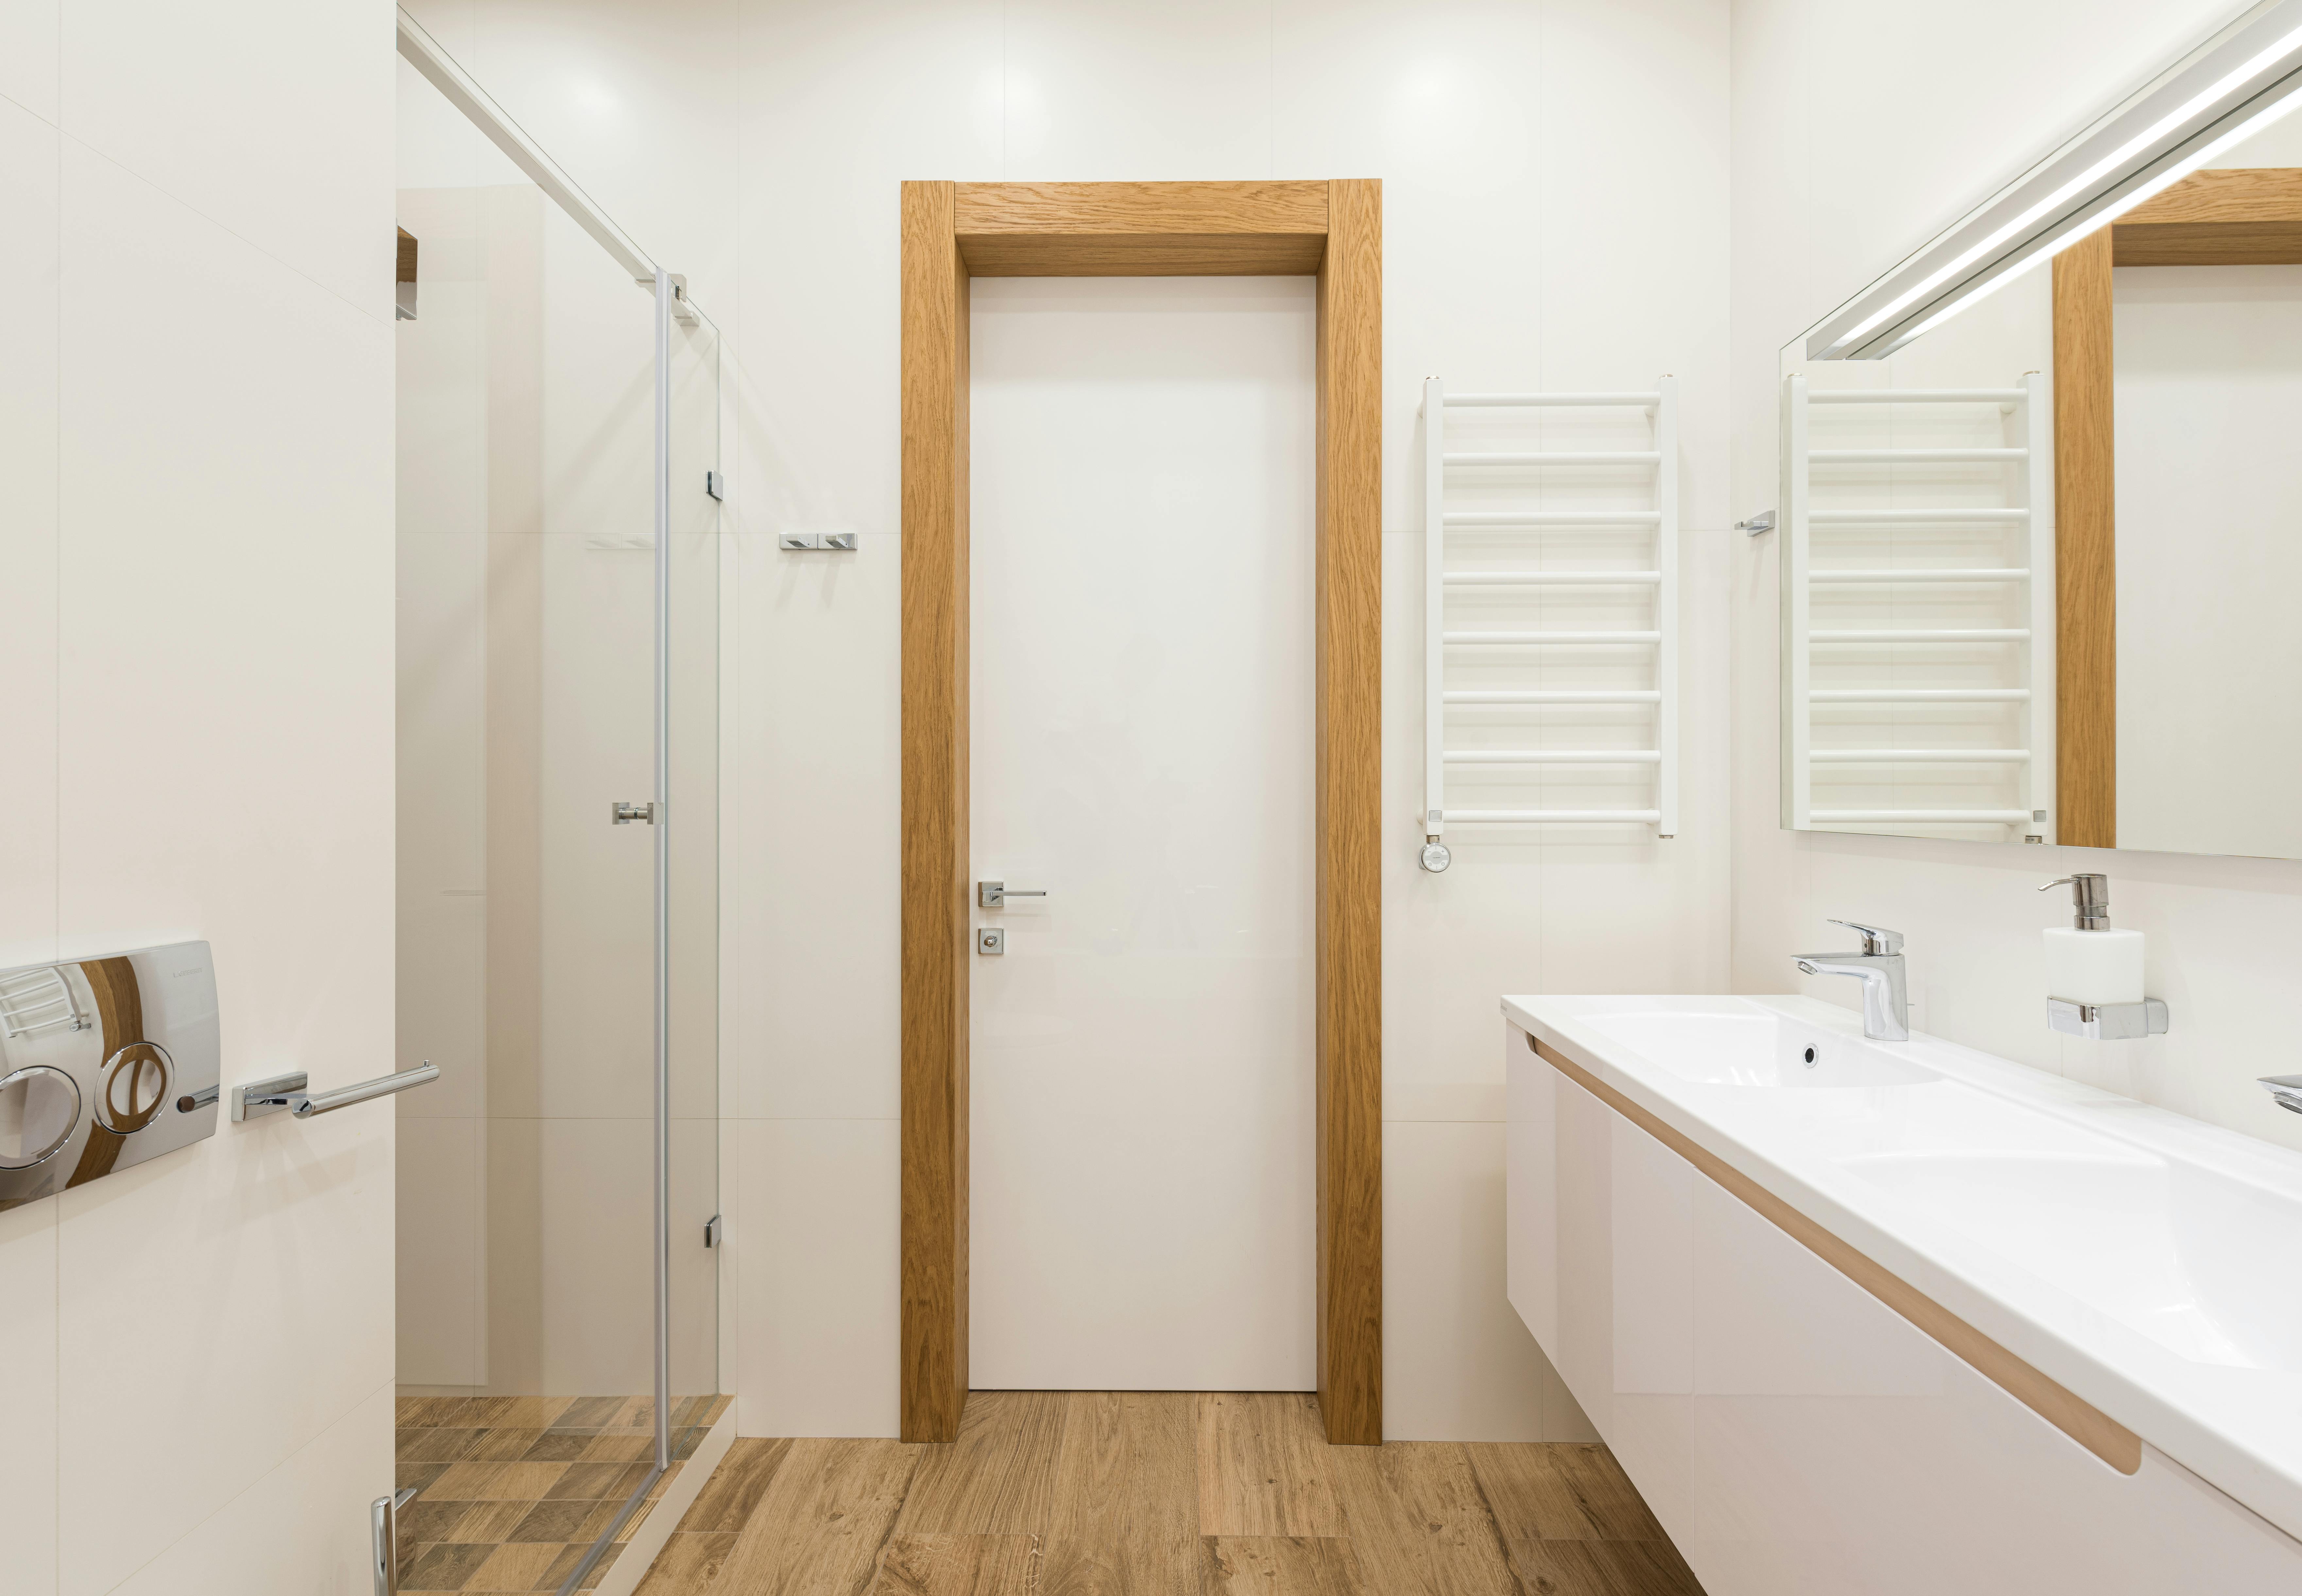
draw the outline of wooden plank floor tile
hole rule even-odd
[[[540,1429],[552,1427],[572,1399],[565,1397],[509,1396],[470,1399],[459,1422],[489,1428],[508,1426]]]
[[[717,1470],[707,1480],[677,1527],[680,1532],[737,1532],[750,1520],[771,1479],[794,1443],[786,1439],[738,1439],[733,1441]]]
[[[921,1448],[890,1441],[801,1440],[793,1442],[719,1572],[718,1583],[745,1596],[860,1596],[868,1590],[908,1486]]]
[[[1466,1450],[1505,1542],[1524,1539],[1650,1541],[1668,1538],[1609,1450],[1600,1445],[1558,1443],[1471,1443]]]
[[[1218,1536],[1332,1538],[1345,1533],[1328,1468],[1329,1453],[1314,1398],[1306,1393],[1256,1392],[1201,1395],[1197,1398],[1197,1460],[1199,1533]]]
[[[396,1433],[395,1460],[402,1462],[450,1462],[465,1457],[490,1434],[488,1431],[473,1428],[440,1426],[402,1427]]]
[[[542,1591],[555,1591],[564,1583],[590,1550],[589,1543],[566,1545],[533,1588]],[[623,1549],[619,1543],[607,1546],[578,1589],[593,1589],[611,1568]]]
[[[1068,1392],[977,1391],[968,1396],[956,1442],[925,1447],[895,1532],[903,1536],[1044,1534],[1049,1527],[1054,1475],[1069,1405]]]
[[[869,1441],[740,1441],[729,1450],[642,1586],[643,1596],[1701,1596],[1700,1588],[1610,1454],[1599,1445],[1390,1443],[1379,1448],[1327,1447],[1311,1399],[1284,1393],[973,1393],[956,1442],[930,1448]],[[601,1463],[576,1462],[550,1497],[608,1489]],[[418,1548],[449,1577],[458,1567],[440,1545]],[[582,1525],[555,1521],[536,1528],[567,1536],[570,1553]],[[478,1493],[501,1489],[478,1474],[449,1482]],[[609,1513],[616,1504],[584,1496],[575,1503]],[[466,1460],[450,1470],[508,1467]]]
[[[1040,1596],[1197,1596],[1200,1579],[1194,1398],[1187,1393],[1072,1392],[1069,1399],[1039,1585]]]
[[[682,1530],[674,1533],[634,1592],[634,1596],[703,1596],[712,1586],[737,1538],[734,1531],[697,1532]]]
[[[469,1583],[472,1575],[497,1549],[484,1544],[438,1543],[423,1550],[401,1576],[401,1590],[407,1593],[462,1591]]]
[[[1513,1545],[1512,1564],[1526,1596],[1704,1596],[1699,1584],[1668,1541],[1525,1540]]]
[[[533,1590],[564,1550],[560,1546],[542,1543],[505,1543],[495,1546],[490,1557],[471,1575],[466,1586],[475,1590]]]
[[[734,1531],[695,1532],[682,1530],[674,1533],[634,1592],[634,1596],[703,1596],[710,1590],[737,1538]]]
[[[478,1432],[475,1442],[464,1456],[474,1461],[517,1461],[525,1459],[538,1440],[549,1432],[539,1429],[506,1426]],[[433,1433],[455,1433],[451,1431],[438,1431]]]
[[[1204,1539],[1203,1596],[1390,1596],[1389,1590],[1364,1583],[1353,1541],[1340,1538],[1221,1536]]]
[[[436,1506],[460,1513],[452,1528],[439,1539],[474,1543],[492,1543],[520,1538],[515,1533],[536,1505],[525,1500],[491,1500],[473,1503],[441,1502]],[[420,1499],[401,1513],[403,1531],[409,1515],[431,1504]],[[553,1537],[563,1541],[573,1536]]]
[[[469,1399],[462,1397],[399,1398],[396,1404],[396,1424],[401,1427],[440,1425],[457,1422],[468,1405]]]
[[[897,1534],[889,1541],[871,1591],[873,1596],[1030,1596],[1037,1589],[1041,1539],[1032,1534]]]
[[[1518,1596],[1503,1544],[1463,1447],[1454,1443],[1390,1442],[1379,1448],[1336,1448],[1332,1466],[1347,1531],[1355,1544],[1368,1588],[1389,1596]]]

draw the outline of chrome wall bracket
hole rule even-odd
[[[306,1071],[295,1071],[235,1087],[231,1093],[231,1120],[239,1122],[286,1110],[300,1120],[329,1113],[437,1080],[441,1071],[427,1059],[418,1067],[316,1096],[308,1091],[308,1077]]]
[[[1761,511],[1735,524],[1735,529],[1752,538],[1774,531],[1777,525],[1777,510],[1770,509]]]
[[[2149,997],[2138,1003],[2117,1004],[2088,1004],[2052,997],[2047,1000],[2047,1025],[2051,1030],[2091,1040],[2133,1039],[2168,1032],[2171,1019],[2166,1003]]]
[[[778,535],[778,548],[788,550],[853,551],[858,548],[857,534],[852,531],[818,533],[786,533]]]

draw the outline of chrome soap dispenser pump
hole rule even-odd
[[[2043,932],[2048,995],[2048,1026],[2052,1029],[2092,1039],[2130,1038],[2164,1032],[2169,1028],[2165,1004],[2145,996],[2143,988],[2144,940],[2140,932],[2113,928],[2110,920],[2107,876],[2098,873],[2080,873],[2046,883],[2039,891],[2067,885],[2072,888],[2073,917],[2071,928],[2049,928]]]

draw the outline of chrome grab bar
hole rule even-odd
[[[284,1110],[303,1120],[438,1080],[441,1071],[428,1059],[417,1067],[315,1096],[308,1091],[308,1073],[296,1071],[233,1088],[231,1097],[231,1118],[236,1122]]]
[[[401,1488],[391,1494],[375,1499],[372,1505],[372,1557],[374,1596],[397,1596],[399,1592],[398,1511],[418,1495],[416,1488]]]

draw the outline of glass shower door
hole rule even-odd
[[[441,1066],[440,1089],[399,1100],[399,1485],[418,1493],[399,1514],[398,1546],[409,1588],[575,1589],[622,1553],[666,1463],[687,1455],[718,1415],[717,1205],[718,602],[718,335],[699,315],[675,318],[588,223],[533,178],[409,56],[405,17],[399,97],[402,318],[398,330],[399,1053]]]

